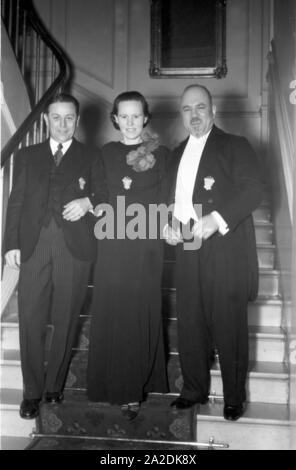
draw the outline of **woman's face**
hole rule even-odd
[[[138,101],[123,101],[119,103],[118,109],[118,113],[115,117],[115,120],[119,127],[122,134],[124,143],[129,145],[136,144],[142,142],[141,133],[142,135],[143,128],[148,118],[144,116],[143,110],[142,103]]]

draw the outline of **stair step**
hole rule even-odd
[[[249,339],[250,337],[249,348],[250,352],[249,354],[250,360],[274,362],[283,362],[285,358],[284,356],[285,344],[285,335],[282,329],[276,326],[265,326],[249,325]],[[169,352],[177,352],[177,322],[176,318],[164,318],[164,327],[165,343]],[[80,319],[81,324],[79,330],[79,334],[73,348],[80,349],[88,349],[89,341],[89,336],[90,316],[81,316]],[[9,324],[6,331],[4,327],[4,331],[5,351],[9,350],[13,351],[18,349],[18,324]],[[49,349],[52,328],[48,325],[47,345],[47,349]]]
[[[282,323],[282,302],[280,298],[274,297],[259,296],[256,301],[248,303],[248,321],[249,325],[268,326],[272,326],[279,327]],[[169,317],[176,318],[177,315],[176,310],[176,289],[171,289],[163,289],[163,313],[164,317]]]
[[[274,327],[250,327],[249,330],[250,343],[249,344],[249,356],[250,360],[273,362],[284,362],[285,358],[285,344],[286,336],[284,332],[280,328]]]
[[[249,303],[248,308],[248,322],[250,326],[267,326],[280,327],[282,323],[282,301],[280,298],[258,297],[256,301]]]
[[[261,362],[258,363],[250,361],[249,372],[247,384],[247,396],[248,401],[256,401],[266,403],[287,403],[288,397],[288,375],[287,368],[283,363]],[[66,389],[86,390],[87,351],[74,351],[74,353],[66,382]],[[170,394],[179,394],[182,388],[183,381],[178,353],[169,355],[167,366],[170,390]],[[220,364],[214,363],[211,370],[211,377],[210,394],[219,398],[223,396],[221,375],[219,365]]]
[[[32,441],[31,439],[27,437],[7,436],[2,436],[1,438],[0,445],[0,449],[3,450],[25,450]]]
[[[271,208],[269,204],[261,204],[253,213],[253,218],[255,223],[258,222],[271,222]]]
[[[19,410],[20,404],[22,400],[22,390],[9,389],[7,388],[5,389],[1,388],[0,395],[0,403],[1,415],[1,436],[20,437],[29,437],[30,433],[35,432],[36,424],[35,420],[26,420],[21,418],[19,414]]]
[[[1,333],[2,349],[5,350],[19,350],[19,323],[14,321],[9,322],[1,323]],[[49,349],[51,341],[51,336],[53,329],[52,325],[47,325],[46,349]]]
[[[1,365],[1,385],[8,389],[12,389],[23,390],[23,382],[21,369],[20,358],[20,352],[17,350],[4,350],[2,353],[2,358],[0,363]]]
[[[249,357],[251,361],[284,362],[285,344],[285,335],[281,328],[273,327],[249,326]],[[166,342],[168,345],[168,351],[172,353],[178,353],[177,326],[177,320],[173,318],[171,319],[166,319],[166,325],[164,329]]]
[[[122,416],[119,406],[102,403],[95,403],[87,401],[85,393],[80,391],[66,391],[64,403],[58,405],[42,403],[38,423],[39,433],[69,436],[96,436],[108,438],[121,438],[151,441],[176,442],[195,442],[195,408],[184,410],[174,410],[169,405],[172,397],[164,395],[156,397],[149,397],[147,401],[142,404],[139,415],[131,423]]]
[[[208,405],[201,405],[198,410],[197,419],[197,440],[208,442],[211,437],[214,442],[227,443],[230,450],[288,450],[290,437],[289,410],[287,405],[254,403],[248,404],[245,414],[237,422],[225,421],[223,417],[223,404],[216,403]]]
[[[284,404],[288,402],[289,392],[289,377],[287,368],[283,363],[260,362],[250,362],[249,366],[249,370],[246,387],[247,391],[247,401],[251,402],[272,403]],[[170,355],[168,363],[168,371],[170,391],[174,394],[178,394],[182,391],[183,381],[178,353],[174,355]],[[223,389],[220,368],[218,363],[213,363],[211,371],[210,397],[221,399],[223,396]]]
[[[11,296],[6,307],[3,312],[1,318],[1,322],[3,322],[10,321],[13,317],[14,321],[18,321],[18,313],[17,315],[18,309],[18,293],[17,289],[16,289]]]
[[[249,338],[250,360],[280,362],[284,362],[284,352],[285,334],[280,327],[260,326],[249,326]],[[177,318],[164,318],[164,330],[165,342],[168,351],[173,353],[178,351],[177,328]],[[90,316],[81,316],[80,319],[81,324],[80,328],[80,332],[74,345],[74,348],[79,349],[88,349],[89,341]]]
[[[256,222],[255,225],[255,232],[256,240],[257,244],[273,244],[274,234],[273,224],[268,222]]]
[[[267,268],[272,269],[274,268],[275,258],[275,246],[271,244],[258,244],[257,249],[259,268]],[[165,249],[165,260],[168,261],[174,261],[175,259],[175,247],[166,244]]]
[[[268,326],[279,327],[282,322],[282,302],[279,297],[259,296],[256,301],[249,303],[248,308],[248,313],[249,325],[260,326]],[[2,345],[5,350],[15,350],[19,348],[19,341],[18,322],[10,322],[2,323]],[[174,289],[163,289],[163,315],[166,317],[176,318],[176,290]],[[89,289],[88,297],[83,310],[85,315],[88,313],[91,299],[92,288]],[[49,331],[47,341],[47,348],[50,343],[50,333]]]
[[[259,289],[258,296],[279,296],[279,271],[270,269],[265,269],[263,268],[259,270]],[[176,284],[175,275],[175,262],[169,260],[164,262],[163,279],[163,288],[175,288]]]

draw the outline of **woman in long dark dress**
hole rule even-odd
[[[125,92],[116,98],[111,116],[114,127],[121,131],[122,141],[111,142],[103,147],[102,152],[110,198],[109,203],[114,210],[114,238],[109,237],[98,241],[98,255],[94,276],[94,286],[88,367],[88,395],[90,400],[121,405],[122,413],[129,419],[135,418],[139,410],[140,403],[148,392],[159,392],[164,393],[168,392],[163,340],[161,309],[161,286],[163,259],[163,243],[158,233],[157,238],[149,239],[148,204],[158,204],[166,201],[165,180],[165,173],[168,151],[165,147],[159,146],[156,140],[150,138],[143,140],[143,130],[149,119],[148,104],[139,92]],[[141,204],[145,211],[137,227],[131,222],[138,213],[133,211],[124,218],[124,212],[130,204]],[[142,238],[131,238],[136,228]]]

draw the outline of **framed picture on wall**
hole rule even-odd
[[[220,78],[225,77],[227,72],[226,59],[226,0],[151,0],[151,53],[150,76],[154,78],[184,77],[195,77],[199,76]]]

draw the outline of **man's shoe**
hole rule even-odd
[[[23,400],[20,406],[20,414],[21,418],[26,419],[32,419],[38,416],[39,414],[39,404],[41,400],[42,399],[23,399]]]
[[[208,397],[206,397],[199,399],[194,400],[194,401],[186,399],[180,396],[170,404],[171,407],[175,407],[178,409],[184,409],[189,408],[196,404],[206,404],[208,401]]]
[[[61,392],[47,392],[45,395],[45,401],[48,403],[60,403],[63,401],[64,397],[63,393]]]
[[[243,404],[235,405],[229,405],[225,404],[224,409],[224,417],[226,420],[235,421],[239,419],[243,414],[244,413],[244,409]]]

